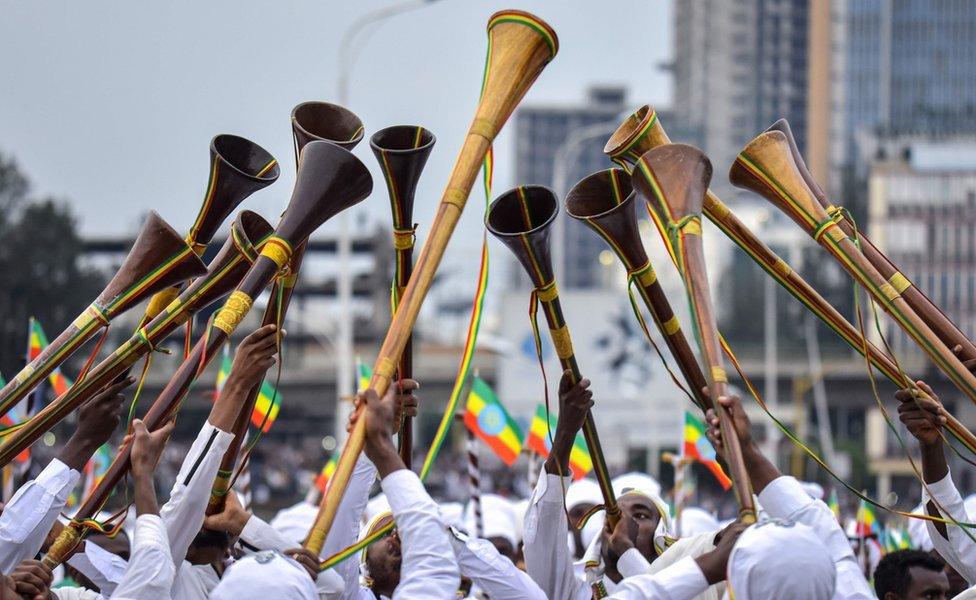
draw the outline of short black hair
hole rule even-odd
[[[909,571],[911,567],[920,567],[934,571],[942,571],[946,564],[940,559],[926,552],[918,550],[899,550],[885,555],[879,563],[874,573],[874,584],[876,595],[883,599],[886,593],[891,592],[899,595],[906,592],[910,583],[910,575]]]

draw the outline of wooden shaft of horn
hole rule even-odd
[[[698,326],[703,362],[708,367],[708,385],[713,403],[717,403],[718,398],[728,395],[728,383],[707,279],[707,275],[700,235],[682,235],[684,250],[684,277],[688,293],[692,298],[693,315]],[[739,519],[747,523],[755,523],[756,517],[752,486],[745,465],[740,444],[728,411],[717,405],[715,412],[719,419],[726,462],[729,466],[739,507]]]
[[[412,469],[413,427],[413,417],[403,416],[402,421],[399,425],[398,443],[401,458],[408,469]],[[398,279],[395,283],[398,291],[398,296],[402,298],[413,271],[412,245],[411,247],[396,250],[397,258],[401,263]],[[399,380],[412,378],[413,353],[412,335],[407,337],[397,368],[397,376]]]

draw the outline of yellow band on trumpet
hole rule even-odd
[[[470,128],[469,133],[485,138],[489,142],[493,141],[497,134],[497,129],[494,123],[488,119],[480,118],[475,118]]]
[[[826,213],[836,222],[841,222],[844,218],[844,213],[842,209],[834,205],[828,205],[825,209]]]
[[[198,256],[202,256],[209,244],[197,242],[192,235],[187,235],[184,240],[191,248],[194,253]]]
[[[271,236],[266,241],[261,251],[260,255],[268,258],[274,262],[279,269],[283,268],[288,262],[292,254],[292,248],[289,242],[277,236]]]
[[[896,271],[889,277],[888,281],[900,295],[902,293],[912,285],[910,281],[900,272]]]
[[[379,359],[373,372],[380,377],[389,381],[392,379],[396,371],[396,363],[387,357],[384,357]]]
[[[86,308],[84,312],[79,315],[72,324],[75,328],[80,330],[85,328],[93,322],[98,321],[102,326],[107,326],[109,323],[105,310],[96,303],[93,303]]]
[[[890,300],[894,300],[900,296],[900,293],[889,283],[883,283],[879,288],[881,292],[884,296]]]
[[[15,376],[14,381],[16,385],[23,385],[27,381],[28,381],[35,371],[35,369],[32,365],[28,364]]]
[[[674,315],[662,324],[665,334],[669,336],[673,335],[680,330],[680,323],[676,315]]]
[[[68,526],[63,528],[53,544],[49,548],[46,554],[43,558],[43,562],[51,569],[62,563],[69,554],[81,540],[81,534],[78,527],[73,526]]]
[[[777,273],[783,277],[787,277],[793,272],[790,266],[782,259],[778,257],[772,266],[772,270]]]
[[[725,370],[721,367],[713,366],[711,369],[711,373],[713,381],[717,382],[726,383],[728,382],[727,374]]]
[[[835,242],[839,242],[843,239],[847,237],[839,227],[836,221],[829,219],[819,225],[815,230],[812,237],[816,242],[821,243],[823,236],[826,235]]]
[[[415,234],[414,229],[393,229],[393,240],[394,248],[398,250],[403,250],[411,248],[414,246],[415,238]]]
[[[656,274],[649,260],[645,265],[629,273],[630,277],[635,278],[642,287],[648,287],[652,285],[656,282]]]
[[[547,303],[555,300],[558,296],[558,288],[555,281],[553,281],[543,287],[536,288],[536,296],[539,301]]]
[[[565,360],[574,354],[569,330],[567,325],[564,325],[557,329],[550,329],[551,338],[558,357]]]
[[[214,318],[213,325],[229,335],[233,332],[241,321],[251,308],[253,301],[247,294],[236,289],[228,298],[224,305]]]
[[[459,211],[463,209],[466,203],[469,194],[458,188],[449,188],[445,193],[442,199],[442,203],[450,204],[458,208]]]
[[[681,230],[684,235],[694,235],[701,236],[702,232],[700,217],[696,216],[690,218],[681,225]]]
[[[180,307],[182,303],[179,297],[172,300],[164,309],[165,314],[171,314],[175,312]]]

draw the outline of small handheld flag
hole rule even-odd
[[[550,413],[548,420],[546,406],[540,403],[534,415],[525,441],[524,446],[534,451],[544,458],[548,456],[551,449],[550,431],[555,432],[557,425],[557,418]],[[592,470],[593,464],[582,431],[576,437],[570,455],[570,463],[574,480],[579,480]]]
[[[250,422],[255,427],[259,427],[263,433],[267,433],[273,424],[279,412],[282,396],[267,380],[263,381],[250,418]],[[228,346],[225,346],[221,365],[217,375],[216,388],[218,394],[222,389],[231,371],[233,362]]]
[[[731,487],[732,482],[718,462],[715,451],[706,436],[704,423],[691,413],[685,410],[685,418],[682,449],[682,455],[691,457],[707,467],[726,491]]]
[[[859,537],[869,537],[873,536],[880,539],[881,528],[873,509],[867,502],[861,500],[856,516],[856,525],[855,534]]]
[[[39,321],[31,316],[29,323],[29,340],[27,361],[30,362],[37,358],[49,343]],[[71,380],[62,374],[60,367],[53,370],[48,376],[48,381],[54,391],[55,396],[59,396],[65,393],[72,384]]]
[[[468,429],[487,444],[502,460],[506,465],[510,466],[515,463],[522,449],[522,433],[518,425],[511,417],[487,383],[475,375],[467,401],[464,414],[464,422]]]
[[[372,378],[372,369],[364,363],[357,360],[358,365],[357,366],[357,391],[361,392],[367,389]]]

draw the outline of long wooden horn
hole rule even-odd
[[[263,243],[273,233],[273,228],[259,215],[250,211],[242,211],[232,224],[230,235],[210,264],[208,275],[197,280],[178,297],[180,302],[194,302],[201,306],[208,304],[231,292],[255,261]],[[90,532],[84,521],[94,518],[108,500],[113,490],[129,470],[131,463],[131,443],[120,448],[103,477],[82,502],[73,519],[51,546],[42,560],[52,569],[61,563],[72,549]],[[169,395],[170,402],[166,401],[167,393],[161,393],[154,402],[143,419],[148,429],[152,431],[163,425],[170,417],[176,403],[182,396],[173,402],[174,395]],[[189,300],[190,294],[204,294],[201,299]],[[169,390],[175,386],[171,380],[165,389]]]
[[[330,142],[351,151],[363,138],[363,125],[358,116],[341,106],[325,102],[307,102],[298,105],[292,112],[291,123],[295,152],[296,166],[300,161],[301,152],[310,141],[323,141]],[[235,436],[224,455],[213,485],[207,508],[207,515],[216,514],[223,510],[227,494],[233,484],[234,470],[238,463],[238,457],[262,387],[259,382],[249,391],[234,426]],[[287,275],[275,279],[262,320],[262,325],[283,324],[297,282],[307,243],[303,241],[295,247],[286,269]],[[188,391],[188,387],[179,394],[181,398]]]
[[[765,198],[789,216],[818,243],[827,249],[841,264],[878,302],[919,345],[960,390],[976,403],[976,379],[917,313],[913,311],[896,287],[886,279],[857,248],[854,242],[843,230],[837,220],[830,216],[817,199],[798,169],[786,137],[781,131],[775,130],[762,133],[748,144],[739,154],[729,173],[730,181],[738,187],[751,190]]]
[[[486,219],[486,228],[512,251],[527,272],[534,287],[535,296],[541,304],[546,318],[552,342],[563,369],[571,372],[573,385],[582,379],[576,359],[569,330],[562,313],[557,284],[553,273],[549,240],[552,226],[559,212],[558,200],[551,190],[542,186],[520,186],[503,194],[491,203]],[[620,515],[592,412],[588,412],[583,425],[583,432],[594,468],[594,472],[602,492],[609,522],[613,527]]]
[[[609,169],[586,176],[570,190],[565,199],[566,212],[572,217],[586,224],[604,239],[623,264],[628,274],[628,280],[633,282],[676,361],[685,380],[690,388],[689,392],[703,410],[711,405],[710,399],[701,392],[707,383],[694,353],[685,337],[678,320],[658,279],[640,238],[636,215],[637,197],[633,190],[630,175],[622,169]]]
[[[273,183],[278,179],[280,172],[277,160],[262,147],[245,138],[229,134],[219,134],[212,139],[209,147],[210,157],[209,178],[201,207],[185,239],[198,256],[202,256],[222,223],[251,194]],[[179,293],[179,286],[172,286],[155,293],[147,306],[142,323],[143,325],[160,313]]]
[[[712,174],[712,164],[701,151],[691,146],[679,144],[663,145],[646,153],[638,160],[643,168],[634,171],[633,183],[638,194],[653,205],[670,236],[689,298],[703,364],[707,366],[706,370],[710,395],[713,400],[728,394],[728,382],[710,290],[703,250],[701,217],[705,197]],[[727,410],[719,406],[716,411],[720,424],[726,462],[730,469],[739,506],[739,519],[748,523],[755,522],[756,515],[753,492],[731,416]]]
[[[116,317],[161,290],[206,272],[206,266],[183,239],[154,210],[150,212],[139,234],[120,268],[95,301],[90,305],[32,361],[27,365],[0,390],[0,416],[7,412],[28,394],[56,368]]]
[[[962,349],[957,355],[963,360],[976,359],[976,346],[951,320],[939,307],[935,304],[882,252],[874,245],[864,231],[858,229],[857,236],[860,251],[882,276],[898,291],[908,304],[950,350],[958,346]],[[843,210],[831,202],[806,167],[786,119],[779,119],[765,131],[780,131],[786,138],[796,166],[807,186],[828,215],[836,219],[844,233],[853,238],[855,234],[854,227]]]
[[[261,252],[246,275],[215,316],[209,332],[194,348],[188,361],[195,356],[198,362],[205,347],[211,359],[250,309],[254,298],[290,260],[293,246],[303,242],[311,232],[333,215],[364,199],[371,191],[372,181],[365,166],[345,149],[327,142],[312,142],[305,148],[292,198],[274,234],[264,241]],[[51,427],[153,348],[172,331],[172,326],[181,324],[189,318],[187,311],[175,306],[172,312],[165,310],[67,392],[46,407],[25,427],[8,436],[0,447],[0,466],[4,465]]]
[[[703,214],[707,217],[762,268],[791,294],[833,330],[856,351],[867,356],[871,363],[890,377],[898,377],[898,371],[890,357],[883,351],[862,337],[858,329],[852,324],[781,258],[744,225],[718,197],[708,190],[704,201]],[[641,155],[654,148],[671,142],[652,107],[645,105],[626,118],[607,142],[604,153],[630,173],[633,169]],[[651,210],[652,219],[663,237],[667,235],[655,211]]]
[[[556,54],[559,46],[555,32],[542,20],[528,13],[510,10],[497,13],[488,21],[489,50],[483,81],[481,99],[431,226],[431,232],[415,265],[414,272],[404,293],[377,358],[369,388],[381,396],[385,394],[440,261],[469,195],[474,181],[493,140],[518,103],[547,64]],[[315,554],[319,553],[332,523],[356,461],[364,445],[365,420],[359,418],[343,449],[305,546]]]
[[[395,256],[393,311],[398,305],[413,271],[413,252],[416,226],[413,222],[414,195],[421,174],[436,140],[435,136],[428,130],[420,126],[401,125],[383,129],[371,136],[370,145],[385,177],[389,195],[393,220],[393,240]],[[404,417],[399,427],[398,441],[402,460],[409,469],[412,464],[412,418]],[[397,380],[412,378],[412,338],[408,337],[397,368]]]

